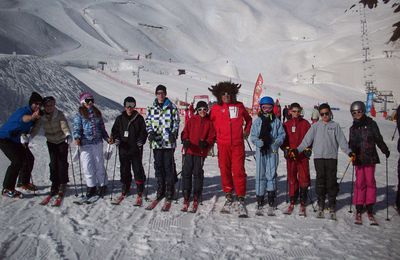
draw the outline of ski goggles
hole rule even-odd
[[[86,98],[85,101],[86,105],[87,104],[93,103],[92,104],[94,103],[94,99],[92,98]]]
[[[320,116],[329,116],[330,114],[330,112],[326,112],[324,113],[320,113]]]
[[[351,111],[351,113],[352,115],[361,114],[363,113],[362,110],[355,110]]]
[[[262,105],[261,108],[262,110],[267,111],[272,111],[273,110],[273,106],[271,105]]]
[[[135,108],[136,105],[135,102],[126,102],[125,105],[126,108]]]
[[[208,112],[208,108],[202,107],[201,107],[196,110],[199,112],[203,112],[201,111]]]

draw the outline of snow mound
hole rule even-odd
[[[57,64],[36,57],[28,56],[4,56],[0,58],[0,102],[1,106],[0,113],[0,122],[4,122],[15,109],[28,103],[29,97],[32,91],[36,91],[43,96],[54,96],[57,101],[57,107],[64,111],[67,117],[71,117],[76,113],[79,102],[79,93],[86,91],[93,93],[97,105],[101,110],[106,120],[110,118],[114,118],[122,108],[119,104],[98,94],[89,87],[77,79]]]

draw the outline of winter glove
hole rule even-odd
[[[176,135],[173,133],[172,132],[169,136],[169,141],[171,144],[176,142]]]
[[[298,150],[296,149],[289,149],[289,151],[288,155],[290,159],[295,160],[296,160],[296,159],[298,156]]]
[[[387,159],[388,157],[389,159],[390,153],[390,151],[388,150],[384,152],[384,153]]]
[[[183,144],[184,149],[188,149],[190,146],[191,145],[190,140],[185,140],[184,139]]]
[[[285,159],[289,159],[289,152],[290,148],[289,147],[285,147],[283,150],[284,156]]]
[[[105,152],[104,153],[104,158],[105,160],[109,160],[110,159],[113,152],[112,146],[109,144],[108,144]]]
[[[155,133],[154,132],[150,132],[148,136],[148,137],[149,142],[151,142],[155,141],[157,137]]]
[[[141,141],[137,141],[136,143],[138,147],[142,147],[143,146],[143,142]]]
[[[347,155],[349,156],[349,160],[353,162],[354,162],[356,158],[356,154],[353,152],[351,152]]]
[[[303,152],[304,156],[308,159],[310,159],[310,158],[312,154],[312,150],[310,148],[306,148]]]
[[[20,136],[20,140],[21,144],[26,145],[28,145],[29,141],[29,137],[25,134],[23,134]]]
[[[243,133],[244,140],[245,139],[247,139],[249,135],[249,132],[244,130]]]
[[[114,142],[115,145],[118,146],[120,145],[120,140],[119,139],[115,139]]]
[[[67,135],[65,139],[65,141],[69,146],[71,144],[73,140],[71,135]]]
[[[80,143],[80,139],[75,139],[75,144],[79,146],[80,146],[81,142]]]
[[[199,148],[201,149],[205,149],[209,146],[208,145],[207,141],[203,140],[200,140],[199,143]]]

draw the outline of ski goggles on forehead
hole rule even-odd
[[[85,101],[86,104],[93,103],[94,103],[94,99],[92,98],[89,98],[85,99]]]
[[[136,104],[133,102],[126,102],[125,105],[126,108],[135,108]]]

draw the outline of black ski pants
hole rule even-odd
[[[10,166],[7,169],[3,183],[3,188],[11,190],[15,189],[16,182],[18,177],[18,182],[22,184],[27,184],[30,182],[31,174],[33,168],[34,162],[34,157],[30,150],[28,146],[25,146],[20,143],[16,143],[11,141],[7,139],[0,139],[0,148],[6,156],[11,162]]]
[[[61,184],[65,184],[69,182],[68,173],[68,169],[69,165],[68,160],[68,144],[64,142],[57,144],[47,142],[50,160],[49,166],[50,170],[50,181],[52,182],[52,186],[57,186],[57,187]]]
[[[121,183],[129,186],[132,182],[132,170],[134,174],[134,179],[137,186],[137,192],[142,193],[144,188],[144,184],[146,180],[146,178],[142,162],[142,147],[140,150],[140,154],[130,152],[120,147],[119,150],[119,154],[121,179]]]
[[[318,197],[318,203],[320,207],[325,208],[325,199],[327,193],[328,195],[329,207],[334,208],[336,205],[336,197],[339,191],[339,186],[337,182],[337,159],[314,159],[314,163],[316,171],[316,193]]]
[[[193,195],[200,197],[202,192],[203,186],[204,174],[203,167],[204,157],[188,154],[184,155],[184,162],[182,175],[183,177],[183,186],[184,194],[186,193],[190,195],[192,188],[192,177],[193,179]]]
[[[174,194],[175,188],[175,184],[176,176],[174,168],[174,149],[153,149],[154,156],[154,160],[155,176],[157,179],[157,186],[158,184],[157,193],[158,198],[165,196],[168,200],[172,200]]]

